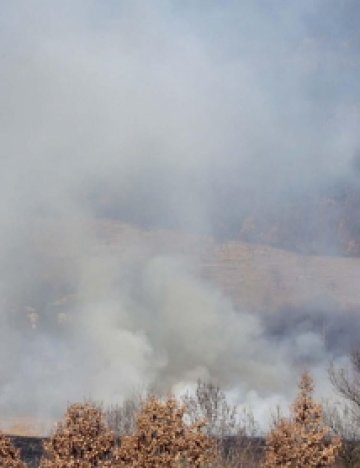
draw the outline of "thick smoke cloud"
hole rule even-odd
[[[338,335],[339,315],[328,313],[336,346],[326,341],[312,316],[310,326],[300,326],[306,313],[295,310],[294,322],[265,318],[234,308],[230,301],[198,276],[192,260],[179,258],[179,252],[152,252],[145,241],[104,246],[96,224],[109,218],[138,225],[143,229],[171,228],[228,239],[244,235],[244,219],[253,214],[262,220],[295,226],[291,211],[295,205],[305,213],[315,197],[327,197],[328,189],[339,180],[357,184],[356,155],[359,147],[358,120],[359,73],[357,20],[359,8],[356,2],[307,1],[286,5],[282,2],[165,2],[62,1],[57,4],[45,0],[13,1],[0,5],[0,138],[1,144],[0,203],[1,414],[52,415],[61,412],[67,401],[89,396],[107,401],[121,399],[140,386],[158,386],[162,390],[192,383],[197,377],[212,378],[236,392],[239,403],[251,398],[259,403],[289,396],[283,390],[305,364],[323,373],[329,357],[340,357],[348,351]],[[313,236],[319,212],[317,205],[295,233],[302,239]],[[337,251],[331,223],[325,222],[319,241]],[[249,233],[249,240],[264,241],[265,237]],[[337,219],[337,204],[332,212]]]
[[[197,6],[160,1],[150,9],[144,2],[106,2],[107,8],[98,2],[64,2],[55,9],[46,1],[36,1],[31,6],[22,2],[10,2],[2,7],[2,141],[9,197],[22,208],[44,211],[65,210],[64,204],[77,205],[99,215],[111,215],[146,225],[172,225],[205,231],[222,231],[227,235],[236,233],[244,212],[259,208],[263,214],[277,212],[288,199],[302,197],[327,185],[331,179],[347,172],[358,145],[356,94],[358,63],[356,59],[357,30],[347,24],[358,8],[349,2],[341,8],[333,1],[329,19],[329,2],[324,3],[302,2],[302,6],[265,5],[260,2],[228,2],[222,7],[213,3]]]

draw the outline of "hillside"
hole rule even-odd
[[[211,282],[233,301],[237,307],[258,311],[273,311],[286,307],[301,307],[309,304],[326,305],[336,308],[357,311],[360,307],[360,290],[357,285],[360,278],[360,257],[314,256],[303,255],[265,245],[242,242],[235,242],[220,243],[209,237],[203,237],[170,230],[143,230],[133,226],[113,221],[100,221],[86,226],[67,226],[64,234],[64,226],[54,223],[46,223],[37,228],[32,247],[40,258],[47,257],[46,271],[39,271],[46,283],[61,282],[62,275],[67,274],[68,263],[82,256],[95,262],[100,258],[109,257],[120,262],[138,262],[154,256],[178,256],[187,260],[190,266],[205,279]],[[65,304],[71,297],[71,293],[55,299]]]
[[[170,230],[154,231],[143,231],[130,226],[112,222],[104,222],[97,225],[96,230],[101,243],[101,249],[117,252],[126,250],[126,245],[141,248],[144,255],[182,255],[189,259],[199,270],[204,278],[211,281],[233,300],[238,307],[259,311],[272,311],[289,306],[300,307],[307,304],[328,304],[338,308],[355,310],[360,309],[360,290],[357,285],[360,278],[360,257],[312,256],[302,255],[264,245],[240,242],[219,243],[210,238],[190,235]]]

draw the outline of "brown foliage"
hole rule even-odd
[[[179,405],[175,398],[170,398],[163,402],[151,396],[144,404],[137,418],[136,430],[134,434],[123,438],[119,449],[115,450],[115,456],[112,466],[151,467],[166,467],[185,466],[200,467],[208,464],[214,459],[214,443],[212,438],[203,433],[203,429],[206,425],[205,421],[199,421],[188,426],[184,421],[185,407]]]
[[[45,453],[40,466],[43,468],[63,468],[68,467],[85,468],[89,468],[105,466],[110,466],[109,461],[114,445],[114,435],[103,422],[103,416],[100,409],[88,403],[83,404],[74,404],[69,407],[65,416],[64,421],[59,423],[55,432],[51,439],[44,444]]]
[[[20,456],[19,450],[14,447],[9,438],[4,435],[5,434],[0,433],[0,467],[17,468],[25,468],[26,465],[21,461]]]
[[[267,437],[266,446],[266,455],[263,464],[263,468],[284,467],[298,468],[330,466],[334,464],[336,456],[340,448],[341,443],[339,438],[331,437],[330,430],[324,423],[322,406],[313,400],[313,381],[309,374],[305,373],[301,376],[299,384],[299,394],[292,407],[292,416],[288,419],[281,418]]]

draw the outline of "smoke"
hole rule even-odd
[[[338,252],[339,243],[332,227],[338,226],[341,204],[326,210],[325,221],[319,221],[323,206],[319,201],[310,213],[309,206],[334,192],[337,181],[357,181],[359,61],[358,6],[356,2],[302,1],[301,5],[261,2],[157,2],[64,1],[56,5],[45,0],[14,1],[1,4],[0,27],[0,138],[1,144],[0,203],[0,300],[1,310],[0,407],[3,415],[57,415],[68,401],[88,396],[110,402],[120,400],[141,386],[154,386],[164,391],[181,383],[188,385],[199,377],[213,379],[236,393],[239,402],[252,398],[260,403],[290,396],[297,373],[306,365],[322,376],[330,357],[342,357],[348,350],[339,330],[351,330],[336,312],[323,313],[333,339],[326,339],[317,323],[319,315],[297,310],[271,316],[236,308],[226,296],[200,277],[197,258],[180,248],[152,247],[145,234],[130,227],[127,240],[103,220],[126,221],[143,229],[170,229],[222,239],[244,238],[300,249]]]
[[[195,268],[185,263],[183,259],[175,256],[160,256],[135,246],[130,241],[117,248],[84,252],[79,249],[63,273],[55,278],[48,278],[49,283],[56,281],[57,290],[41,294],[42,280],[33,278],[29,295],[14,307],[3,312],[4,325],[2,329],[2,390],[0,404],[4,414],[10,416],[15,414],[58,415],[67,403],[85,397],[108,402],[118,402],[140,389],[152,388],[160,392],[184,389],[200,378],[217,382],[227,389],[236,392],[237,403],[251,402],[269,409],[265,402],[280,398],[288,398],[292,395],[293,385],[284,391],[287,382],[295,382],[299,372],[305,368],[325,368],[332,351],[327,349],[320,330],[305,325],[288,331],[285,319],[283,337],[278,329],[276,318],[268,325],[262,317],[235,309],[230,301],[208,283],[200,279]],[[69,267],[73,270],[71,289],[66,291]],[[15,304],[16,289],[8,302]],[[53,271],[46,266],[46,275]],[[40,295],[43,302],[35,304]],[[298,313],[297,322],[302,322]]]

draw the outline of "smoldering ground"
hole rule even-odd
[[[253,391],[258,401],[283,394],[304,362],[315,370],[324,369],[331,356],[346,353],[346,346],[328,344],[318,328],[295,326],[296,332],[277,316],[274,321],[234,308],[228,299],[199,277],[191,262],[178,258],[180,253],[149,253],[145,242],[105,248],[94,233],[94,224],[109,217],[153,230],[165,227],[227,239],[241,235],[251,241],[279,243],[287,247],[309,244],[305,251],[339,253],[343,204],[328,203],[323,217],[324,196],[341,179],[341,186],[357,186],[357,173],[353,161],[359,147],[358,120],[358,6],[356,2],[305,1],[297,4],[254,2],[157,2],[65,1],[55,6],[45,0],[2,2],[0,20],[0,133],[1,143],[0,204],[1,378],[0,408],[9,414],[61,412],[66,402],[87,396],[112,402],[125,396],[136,387],[156,384],[165,388],[200,377],[215,379],[228,388],[236,388],[240,401]],[[280,226],[291,226],[295,240]],[[302,321],[305,313],[296,310],[296,320]],[[337,336],[338,321],[334,319],[333,336]]]

